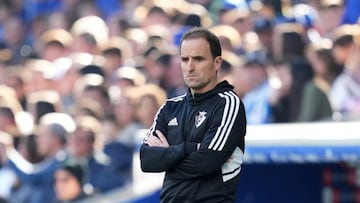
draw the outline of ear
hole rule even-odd
[[[221,56],[217,56],[214,61],[217,72],[220,68],[222,63],[222,57]]]

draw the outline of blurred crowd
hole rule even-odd
[[[132,182],[132,164],[133,154],[141,141],[138,135],[139,130],[150,128],[157,111],[166,99],[183,94],[188,90],[182,77],[178,47],[182,34],[194,26],[206,27],[219,36],[223,50],[223,63],[218,76],[230,82],[244,102],[249,125],[256,124],[298,122],[354,120],[360,118],[360,1],[356,0],[189,0],[166,1],[159,0],[0,0],[0,202],[21,203],[70,202],[123,187]]]

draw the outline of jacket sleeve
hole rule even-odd
[[[170,146],[166,148],[164,147],[151,147],[144,143],[140,146],[140,162],[142,171],[147,172],[161,172],[166,171],[172,168],[179,162],[184,159],[186,155],[193,151],[196,151],[196,143],[184,143]],[[166,105],[159,110],[152,126],[149,130],[144,140],[150,135],[157,129],[164,133],[165,137],[167,134],[166,128],[167,124],[165,120]]]
[[[201,143],[200,149],[198,151],[191,153],[184,159],[180,162],[168,173],[169,177],[180,179],[188,179],[195,178],[218,172],[219,172],[225,163],[233,161],[236,167],[240,168],[242,161],[244,149],[244,137],[246,133],[246,120],[244,107],[239,98],[235,97],[228,98],[228,96],[224,105],[218,107],[215,114],[212,119],[210,127]],[[236,147],[240,149],[242,153],[233,153],[236,151]],[[231,98],[236,98],[235,100],[231,100]]]

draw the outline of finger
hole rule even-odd
[[[156,130],[156,132],[159,138],[162,143],[168,143],[167,140],[164,135],[160,130]]]
[[[157,144],[157,140],[158,138],[152,135],[149,137],[149,138],[148,142],[150,146],[156,146]]]
[[[158,143],[154,140],[150,140],[147,144],[150,146],[158,146]]]
[[[150,146],[163,146],[163,144],[158,137],[152,135],[152,136],[149,137],[148,144]]]
[[[149,135],[146,139],[146,140],[143,141],[147,144],[151,142],[151,139]]]

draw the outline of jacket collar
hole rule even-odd
[[[224,80],[216,85],[215,88],[212,89],[207,92],[199,94],[196,94],[192,95],[189,87],[186,96],[188,101],[193,104],[197,104],[219,93],[220,92],[229,91],[227,90],[232,90],[234,87],[227,82],[229,81]]]

